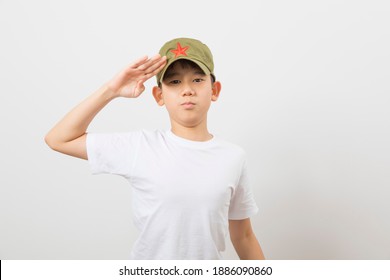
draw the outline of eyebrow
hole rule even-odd
[[[179,74],[176,72],[170,72],[165,74],[163,79],[167,79],[175,76]]]

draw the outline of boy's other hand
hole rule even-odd
[[[162,70],[166,63],[166,57],[164,56],[162,57],[158,54],[150,58],[145,56],[135,61],[128,66],[119,73],[111,80],[107,84],[108,88],[112,91],[115,97],[119,97],[135,98],[141,95],[141,94],[145,89],[144,82],[150,78],[154,76]]]

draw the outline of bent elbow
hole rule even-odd
[[[46,134],[44,138],[45,143],[51,148],[52,146],[51,139],[49,135],[50,134]]]
[[[58,150],[56,142],[50,134],[49,132],[46,136],[45,134],[44,140],[47,145],[53,150],[57,151]]]

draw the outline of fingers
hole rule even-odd
[[[149,79],[154,76],[161,71],[166,64],[166,57],[164,56],[165,57],[160,57],[155,63],[150,65],[149,67],[145,69],[144,74],[140,80],[139,79],[135,90],[137,96],[138,96],[145,90],[144,83],[145,82]]]
[[[140,58],[132,63],[126,68],[125,67],[124,72],[126,76],[130,74],[133,75],[138,72],[138,75],[148,75],[148,78],[155,75],[165,66],[166,62],[166,57],[164,56],[162,57],[158,54],[148,59],[148,57],[146,56]]]
[[[145,75],[150,76],[150,77],[155,75],[163,69],[167,62],[166,59],[165,55],[164,57],[162,57],[153,64],[152,64],[147,68],[145,70]]]
[[[129,65],[132,68],[136,68],[140,66],[148,60],[148,56],[144,56],[140,58],[135,61]]]
[[[166,64],[167,60],[165,56],[161,57],[159,54],[149,58],[146,56],[140,58],[135,61],[126,68],[122,70],[119,74],[112,79],[111,83],[111,87],[117,91],[125,87],[129,89],[129,93],[133,97],[137,97],[143,92],[145,88],[143,83],[161,71]]]
[[[157,55],[138,67],[137,71],[138,70],[140,70],[144,73],[141,79],[143,83],[144,82],[150,78],[154,76],[162,70],[166,64],[166,58],[165,56],[161,57],[160,55]]]
[[[143,91],[145,90],[144,81],[139,81],[136,86],[134,90],[134,97],[137,97],[142,94]]]
[[[138,70],[145,71],[148,73],[154,70],[157,63],[158,66],[156,67],[159,67],[161,63],[161,62],[166,60],[166,56],[162,57],[158,54],[157,54],[143,63],[140,64],[137,68]]]

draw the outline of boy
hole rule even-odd
[[[46,136],[45,141],[53,149],[62,153],[88,160],[93,174],[108,173],[124,176],[133,187],[133,204],[135,225],[141,232],[133,248],[132,259],[222,259],[221,253],[225,248],[225,238],[229,230],[232,243],[240,259],[264,259],[261,248],[252,230],[249,217],[257,212],[257,207],[247,182],[245,154],[241,148],[217,138],[210,134],[207,128],[207,115],[211,102],[217,100],[221,89],[221,83],[215,80],[213,58],[209,48],[198,40],[186,38],[179,38],[167,42],[161,49],[158,55],[151,58],[143,57],[131,64],[67,114]],[[153,87],[152,93],[159,106],[165,105],[169,114],[172,129],[168,131],[139,131],[126,133],[106,134],[86,133],[87,127],[99,111],[113,99],[119,97],[136,98],[145,90],[144,82],[156,74],[158,86]]]

